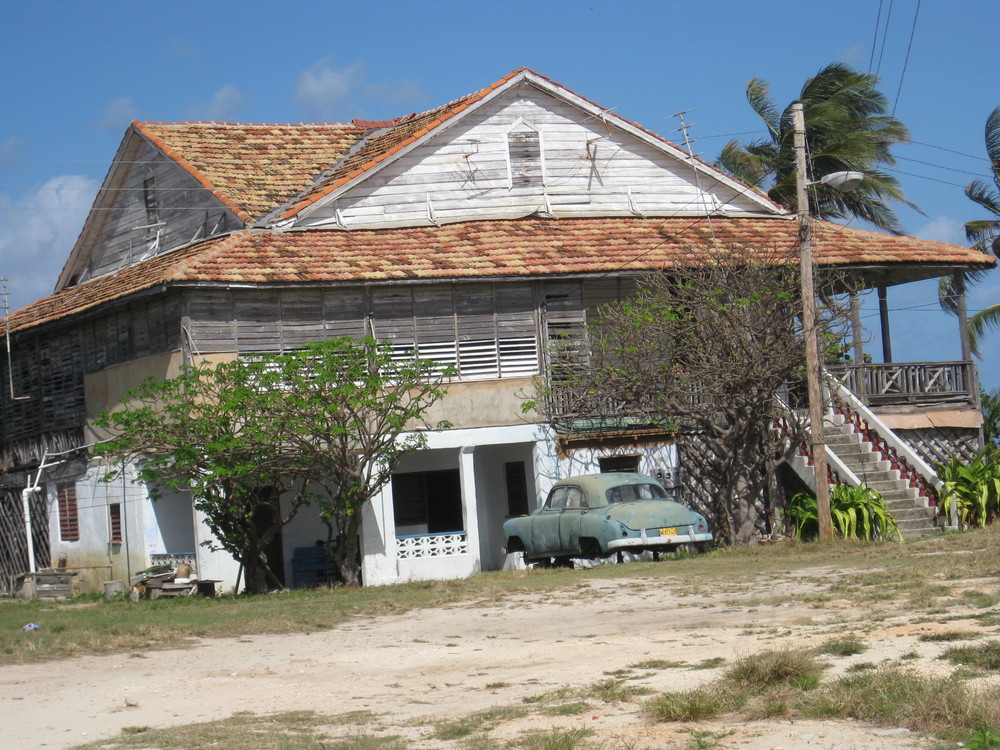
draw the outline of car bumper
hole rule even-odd
[[[644,533],[640,536],[617,539],[608,542],[607,547],[609,551],[625,549],[636,547],[646,548],[666,546],[672,546],[691,543],[710,542],[714,539],[710,532],[669,536],[647,537]]]

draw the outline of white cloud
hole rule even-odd
[[[244,107],[245,101],[243,94],[237,87],[227,84],[217,90],[210,101],[202,107],[196,107],[193,111],[193,118],[217,121],[225,121],[232,118],[234,114]]]
[[[124,97],[109,103],[105,109],[104,116],[95,123],[98,127],[117,135],[122,133],[126,129],[127,125],[137,118],[138,111],[133,100],[129,97]]]
[[[37,299],[51,294],[59,273],[78,235],[98,188],[98,182],[76,174],[53,177],[36,191],[16,200],[7,193],[0,193],[0,276],[8,278],[9,304],[13,311]]]
[[[421,85],[415,81],[371,81],[365,63],[359,62],[339,68],[332,67],[332,58],[327,57],[318,61],[300,74],[295,89],[295,102],[313,116],[322,119],[348,119],[363,113],[363,109],[370,107],[378,109],[382,117],[400,114],[394,110],[401,105],[415,105],[425,98]],[[384,111],[387,105],[394,107],[388,112]]]
[[[926,224],[916,231],[915,236],[920,239],[932,241],[943,242],[959,245],[967,245],[963,223],[946,216],[940,216]]]

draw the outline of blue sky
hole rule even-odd
[[[55,2],[5,3],[0,88],[0,276],[7,277],[12,310],[49,293],[130,120],[286,122],[387,118],[433,107],[484,86],[525,65],[669,138],[680,140],[675,113],[685,110],[696,152],[711,161],[728,139],[760,136],[760,124],[744,100],[749,77],[765,77],[781,105],[793,100],[805,79],[833,60],[880,72],[882,90],[895,104],[895,115],[909,127],[914,143],[898,148],[898,173],[908,197],[923,213],[901,206],[898,212],[909,235],[964,244],[962,223],[983,214],[962,192],[975,176],[988,177],[983,131],[987,116],[1000,102],[996,49],[1000,4],[994,0],[919,0],[894,0],[679,2],[644,0],[508,0],[502,3],[441,0],[366,3],[328,2]],[[897,287],[889,291],[895,361],[958,360],[958,323],[938,310],[933,283]],[[1000,387],[1000,333],[984,341],[983,383],[990,388]],[[1000,301],[1000,272],[993,272],[973,290],[968,303],[972,311]],[[867,305],[865,323],[878,336],[874,304]],[[876,337],[867,347],[878,362],[881,351]]]

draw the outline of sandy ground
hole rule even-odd
[[[638,578],[621,581],[584,581],[575,589],[356,620],[336,631],[197,641],[189,649],[149,652],[145,657],[103,656],[0,668],[0,712],[4,748],[64,748],[117,734],[125,726],[164,726],[222,719],[242,710],[258,713],[307,709],[330,715],[367,709],[377,714],[385,732],[407,736],[424,748],[448,745],[431,737],[431,723],[496,706],[524,705],[521,699],[561,688],[591,686],[612,672],[645,660],[667,659],[693,665],[715,657],[732,659],[761,649],[812,645],[856,631],[870,648],[854,657],[830,658],[834,676],[856,662],[880,662],[917,649],[922,658],[909,662],[926,671],[947,668],[937,659],[943,644],[917,641],[920,634],[945,625],[910,625],[902,614],[865,626],[871,607],[859,612],[849,601],[803,602],[816,587],[815,576],[832,572],[811,569],[735,593],[674,595],[660,579]],[[635,702],[593,702],[584,716],[556,717],[536,715],[504,725],[503,733],[550,727],[587,727],[606,748],[692,748],[691,729],[727,734],[715,747],[754,750],[897,748],[927,747],[927,739],[897,727],[875,728],[847,722],[777,721],[763,723],[705,722],[694,725],[654,723],[642,716]],[[662,691],[689,688],[716,678],[720,671],[683,666],[653,671],[631,683]],[[961,622],[949,621],[946,628],[967,627]],[[760,604],[761,595],[777,598]]]

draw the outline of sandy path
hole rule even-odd
[[[787,601],[777,606],[740,605],[737,595],[675,598],[660,581],[633,579],[624,582],[589,581],[574,590],[510,598],[494,603],[461,604],[355,621],[338,630],[301,634],[198,641],[185,650],[154,651],[142,658],[115,655],[0,668],[0,711],[6,748],[63,748],[115,734],[125,726],[163,726],[221,719],[241,710],[258,713],[307,709],[332,715],[357,710],[373,710],[391,730],[438,747],[420,722],[458,716],[498,705],[522,705],[522,698],[561,688],[591,686],[612,671],[649,659],[671,659],[694,665],[714,657],[732,658],[761,649],[816,643],[851,630],[850,623],[863,614],[846,601],[810,605],[794,601],[803,588],[792,579],[773,584],[787,593]],[[718,747],[762,749],[879,747],[885,749],[925,746],[921,738],[901,730],[875,730],[839,722],[785,722],[731,726],[700,724],[698,729],[734,730]],[[692,738],[678,725],[652,725],[637,714],[635,703],[607,704],[585,717],[525,719],[512,728],[585,725],[612,742],[629,742],[628,747],[686,747]],[[915,648],[917,629],[889,620],[863,638],[874,647],[855,660],[878,662]],[[677,668],[655,672],[640,682],[656,690],[681,689],[713,679],[717,670]],[[838,670],[851,663],[851,658],[836,660]]]

